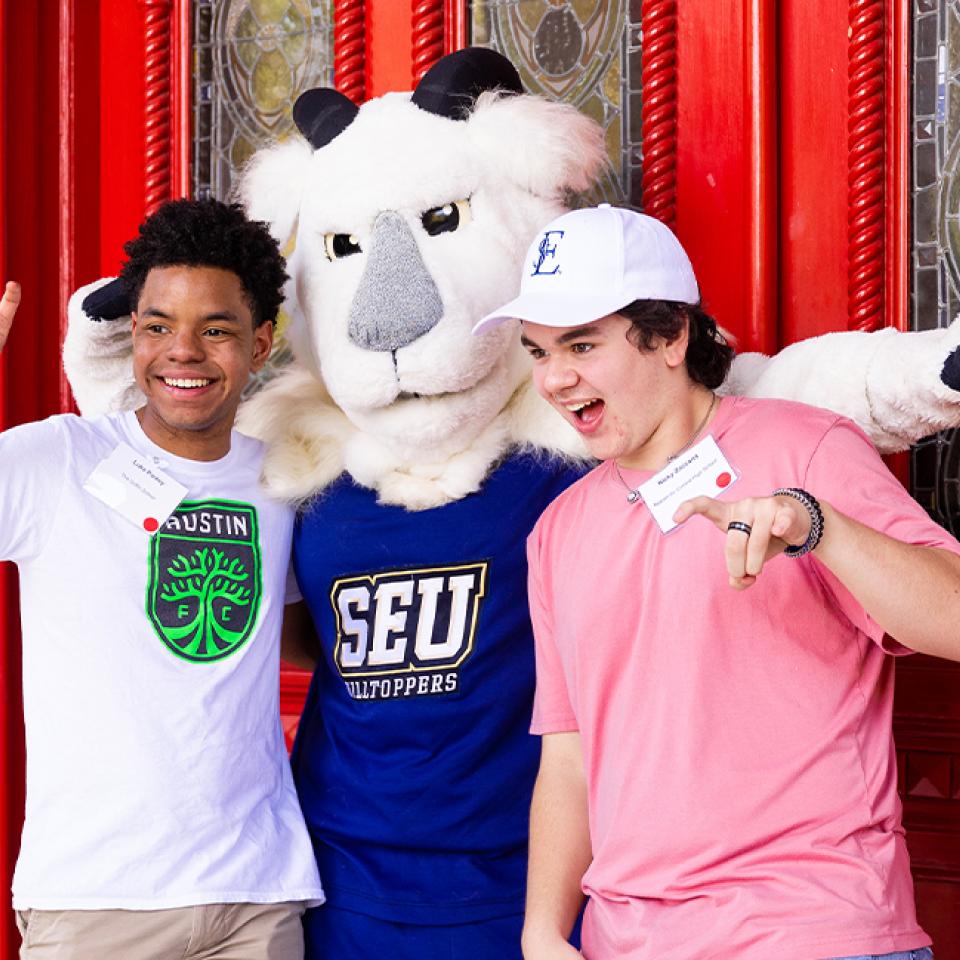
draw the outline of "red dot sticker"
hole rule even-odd
[[[147,532],[152,533],[158,529],[159,525],[158,521],[152,517],[147,517],[143,522],[143,527]]]
[[[724,472],[716,477],[716,485],[721,488],[724,488],[729,485],[732,479],[730,472]]]

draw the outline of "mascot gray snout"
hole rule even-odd
[[[415,237],[403,217],[395,211],[384,211],[375,219],[367,262],[350,308],[348,334],[351,341],[361,348],[376,351],[395,351],[415,341],[431,330],[443,317],[443,304],[438,290],[421,256]]]

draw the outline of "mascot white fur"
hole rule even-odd
[[[290,336],[297,360],[242,409],[242,428],[267,441],[266,486],[303,506],[295,544],[295,570],[324,647],[293,752],[295,774],[330,900],[307,921],[308,956],[441,956],[436,936],[461,938],[464,958],[518,958],[527,812],[538,747],[526,733],[534,676],[524,592],[524,539],[542,507],[583,469],[578,438],[531,390],[527,359],[510,324],[473,338],[476,320],[516,296],[523,253],[540,227],[563,211],[571,195],[588,187],[605,161],[600,129],[571,107],[523,95],[515,69],[491,50],[467,50],[441,60],[412,94],[389,94],[356,107],[333,90],[310,90],[295,107],[300,136],[257,153],[243,175],[239,192],[248,212],[288,246]],[[739,356],[723,392],[803,400],[831,408],[856,420],[883,452],[901,450],[928,433],[960,423],[960,327],[926,333],[833,334],[794,345],[775,357]],[[89,318],[126,313],[95,285],[74,295],[64,362],[84,414],[139,404],[130,372],[128,322],[91,323]]]

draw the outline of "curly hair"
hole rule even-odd
[[[220,201],[179,199],[166,202],[141,224],[138,236],[124,245],[127,258],[121,269],[120,278],[127,290],[132,306],[138,302],[148,274],[154,268],[176,266],[215,267],[233,272],[239,279],[252,314],[255,327],[266,321],[276,324],[278,309],[283,300],[282,288],[287,278],[285,261],[264,223],[249,220],[238,204],[226,204]]]
[[[639,350],[652,350],[658,337],[670,344],[682,334],[685,323],[689,323],[689,340],[685,357],[686,370],[691,380],[712,390],[720,386],[728,374],[735,352],[721,334],[714,319],[701,309],[700,302],[694,305],[664,300],[637,300],[616,312],[632,323],[627,336]]]

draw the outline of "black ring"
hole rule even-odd
[[[739,531],[744,533],[749,537],[752,531],[752,526],[745,522],[735,520],[728,523],[727,530],[728,532],[733,531]]]

